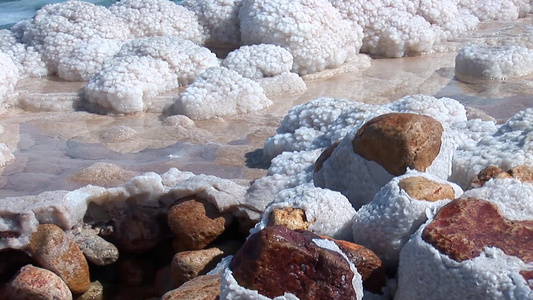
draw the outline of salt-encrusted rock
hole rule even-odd
[[[473,180],[470,187],[473,188],[480,187],[484,185],[485,183],[491,179],[496,178],[511,178],[511,175],[500,168],[496,166],[492,165],[487,167],[480,171],[476,177]]]
[[[360,299],[361,295],[356,294],[361,291],[356,291],[352,282],[355,277],[349,263],[344,256],[334,251],[320,247],[312,238],[308,238],[300,233],[290,230],[283,226],[270,226],[249,237],[244,245],[232,260],[229,267],[240,286],[255,291],[261,295],[272,298],[285,295],[290,293],[302,299]]]
[[[353,219],[353,236],[355,243],[365,246],[374,251],[381,259],[389,272],[394,273],[398,265],[400,250],[410,237],[427,219],[427,211],[434,211],[462,194],[462,189],[453,183],[445,181],[429,174],[409,170],[407,174],[394,178],[379,191],[371,202],[362,206],[356,213]]]
[[[83,252],[85,256],[88,260],[96,265],[101,266],[108,265],[113,263],[117,261],[119,254],[118,250],[113,244],[108,242],[96,234],[95,230],[87,229],[82,229],[78,232],[73,232],[74,240]]]
[[[163,295],[161,299],[164,300],[214,300],[219,299],[220,291],[220,281],[221,283],[220,275],[202,275],[204,276],[199,276],[187,282],[178,288],[168,292]]]
[[[414,169],[435,175],[446,180],[451,171],[451,161],[454,144],[446,127],[436,120],[428,116],[409,113],[387,113],[373,118],[359,127],[355,127],[338,145],[329,147],[318,160],[315,168],[314,179],[314,185],[338,191],[347,197],[356,209],[371,201],[380,188],[396,176],[404,174],[408,169]],[[424,108],[419,109],[424,112]]]
[[[236,253],[242,244],[243,243],[235,241],[233,242],[229,242],[216,247],[206,249],[191,251],[184,251],[176,253],[172,259],[171,268],[171,273],[174,285],[179,287],[186,282],[200,275],[203,275],[215,267],[220,262],[223,257]]]
[[[531,279],[531,264],[533,260],[530,244],[533,234],[533,224],[532,220],[533,210],[533,186],[514,179],[500,179],[496,178],[487,182],[481,187],[467,191],[459,198],[446,205],[432,218],[418,230],[404,246],[400,255],[399,281],[395,299],[448,299],[452,294],[454,298],[467,299],[532,299],[533,291],[528,283]]]
[[[481,80],[496,80],[527,75],[533,72],[533,50],[526,47],[514,45],[496,46],[491,46],[475,44],[471,44],[464,47],[460,50],[455,60],[455,75],[458,80],[469,83],[475,83]]]
[[[343,240],[338,240],[323,236],[318,237],[333,241],[354,265],[361,276],[364,290],[368,291],[374,294],[383,294],[383,289],[387,283],[387,278],[384,265],[379,257],[371,250],[363,246]],[[308,231],[300,231],[303,235],[309,238],[316,238],[317,236]]]
[[[30,265],[26,265],[8,282],[0,294],[0,299],[11,300],[32,300],[36,299],[49,300],[72,300],[72,294],[68,287],[62,279],[51,271]]]
[[[277,208],[272,210],[269,215],[268,220],[268,226],[275,226],[277,225],[284,226],[291,230],[307,230],[311,224],[311,223],[306,220],[305,211],[299,208],[286,207],[284,208]]]
[[[480,255],[484,248],[489,246],[499,248],[508,255],[515,256],[526,262],[533,262],[533,254],[529,243],[533,237],[533,220],[525,221],[508,220],[500,213],[497,205],[484,200],[473,198],[460,198],[445,206],[438,212],[433,221],[426,226],[422,233],[422,239],[444,254],[457,261],[470,260]]]
[[[407,168],[424,171],[429,167],[440,152],[443,128],[441,124],[432,118],[420,115],[403,113],[392,113],[379,116],[371,120],[361,127],[354,137],[353,142],[354,152],[368,160],[376,162],[382,166],[391,174],[397,176],[404,174]]]
[[[90,287],[90,281],[88,265],[83,253],[73,240],[72,238],[65,234],[61,228],[53,224],[43,224],[38,227],[36,232],[30,237],[30,249],[33,257],[43,267],[54,272],[63,279],[73,293],[77,294],[85,292]]]
[[[270,223],[273,219],[272,214],[274,210],[285,209],[297,209],[303,211],[305,220],[299,221],[302,224],[308,224],[307,230],[317,234],[323,235],[338,239],[352,240],[352,235],[351,224],[355,211],[348,200],[341,193],[325,189],[315,187],[310,184],[299,185],[299,186],[281,191],[264,211],[261,219],[252,231],[254,232],[271,225]]]
[[[524,165],[520,165],[510,169],[508,172],[512,177],[517,179],[523,182],[533,182],[533,166]]]
[[[225,231],[232,221],[233,217],[231,213],[221,213],[217,210],[216,206],[199,197],[191,197],[180,200],[170,208],[167,214],[167,220],[169,227],[179,241],[189,250],[197,250],[202,249],[208,245]]]
[[[452,173],[449,180],[455,182],[464,188],[468,187],[480,171],[491,165],[507,170],[520,165],[533,165],[533,143],[530,142],[533,138],[533,108],[529,108],[517,113],[501,126],[497,127],[486,134],[483,134],[480,139],[472,141],[466,141],[458,146],[453,155]]]

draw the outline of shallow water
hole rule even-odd
[[[106,116],[82,111],[80,93],[85,83],[79,82],[70,83],[54,78],[26,79],[19,82],[16,94],[1,115],[0,123],[5,129],[0,137],[13,151],[16,159],[0,170],[0,197],[36,194],[47,190],[74,189],[90,183],[109,187],[116,186],[141,173],[150,171],[161,173],[174,166],[182,170],[215,175],[224,178],[241,179],[245,182],[265,176],[267,166],[261,159],[261,149],[266,138],[274,134],[282,119],[291,107],[317,97],[346,98],[369,103],[383,104],[410,94],[426,94],[457,99],[467,106],[479,109],[501,121],[506,119],[518,111],[533,106],[533,76],[470,84],[458,82],[454,78],[455,51],[420,56],[397,59],[373,59],[370,67],[363,71],[354,71],[315,80],[305,79],[309,89],[302,95],[273,97],[274,106],[255,113],[194,122],[194,124],[180,123],[179,118],[166,119],[160,112],[120,116]],[[483,23],[479,30],[458,39],[448,45],[455,49],[461,44],[489,39],[493,43],[516,41],[526,45],[531,39],[529,33],[532,17],[517,22]],[[180,92],[174,91],[153,99],[161,102],[160,110],[164,110],[165,100]],[[24,110],[13,106],[17,101]]]

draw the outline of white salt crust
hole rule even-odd
[[[353,221],[353,239],[355,243],[365,246],[378,255],[388,269],[394,269],[398,267],[400,250],[410,237],[427,219],[428,214],[433,215],[439,208],[448,203],[451,199],[445,199],[433,202],[413,198],[398,186],[401,180],[411,177],[422,177],[437,183],[450,185],[454,190],[454,199],[460,196],[463,192],[461,188],[455,184],[444,180],[431,174],[414,171],[409,171],[404,175],[395,177],[377,193],[372,201],[362,206],[355,214]]]
[[[457,55],[455,61],[455,76],[458,80],[469,83],[475,83],[484,80],[497,80],[527,75],[533,72],[533,50],[527,48],[522,46],[513,45],[499,46],[492,46],[473,44],[462,48]]]
[[[261,44],[257,45],[243,46],[229,53],[226,58],[222,61],[222,66],[235,71],[247,78],[258,79],[265,77],[272,77],[286,72],[290,72],[293,64],[293,57],[291,53],[282,47],[271,44]]]
[[[17,67],[12,60],[10,56],[4,53],[0,49],[0,104],[15,90],[15,86],[19,79],[19,72]]]

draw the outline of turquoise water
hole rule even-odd
[[[32,18],[37,10],[44,6],[48,4],[67,1],[55,0],[0,0],[0,29],[10,28],[12,25],[21,20]],[[109,6],[117,0],[89,0],[86,2],[90,2],[99,5]]]

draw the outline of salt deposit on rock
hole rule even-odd
[[[455,75],[458,80],[469,83],[475,83],[484,80],[498,80],[527,75],[533,72],[533,50],[527,48],[522,46],[513,45],[501,46],[491,46],[474,44],[466,46],[460,50],[455,60]]]

